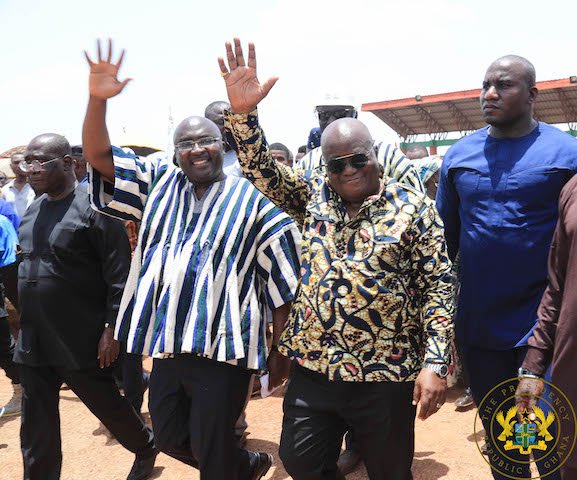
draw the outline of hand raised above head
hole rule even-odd
[[[106,100],[119,94],[130,80],[132,79],[128,78],[122,81],[118,81],[118,72],[122,64],[125,52],[126,51],[122,50],[117,62],[112,62],[113,47],[111,38],[108,41],[108,53],[105,60],[102,56],[100,40],[97,40],[97,62],[93,62],[86,51],[83,52],[90,67],[89,86],[89,93],[91,97]]]
[[[248,61],[245,62],[244,56],[241,44],[239,38],[234,38],[234,52],[230,42],[225,43],[228,68],[222,56],[218,58],[221,74],[225,81],[231,110],[235,113],[247,113],[255,109],[260,101],[265,98],[278,79],[278,77],[271,77],[262,84],[258,80],[256,72],[256,57],[254,44],[250,41],[248,51]]]

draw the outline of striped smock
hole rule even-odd
[[[298,279],[300,235],[293,221],[245,179],[231,176],[211,185],[201,199],[196,198],[193,185],[180,169],[163,159],[139,158],[114,148],[115,184],[104,182],[97,171],[89,169],[91,202],[98,211],[123,219],[141,222],[138,241],[116,323],[116,338],[126,342],[127,351],[161,358],[171,354],[191,353],[252,369],[262,370],[266,368],[265,307],[275,309],[293,299]]]

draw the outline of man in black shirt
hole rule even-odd
[[[33,202],[23,218],[19,232],[23,258],[19,271],[19,289],[21,309],[21,329],[14,358],[21,366],[21,380],[23,391],[21,441],[25,480],[58,480],[60,476],[62,458],[58,405],[60,388],[63,381],[103,423],[124,447],[136,454],[136,459],[127,480],[145,480],[151,475],[156,454],[152,434],[116,387],[110,366],[118,357],[119,345],[113,338],[114,324],[129,267],[130,248],[123,224],[93,211],[90,206],[86,189],[76,182],[70,145],[64,137],[54,134],[44,134],[33,139],[27,147],[23,165],[36,191],[45,192]]]

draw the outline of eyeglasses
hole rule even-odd
[[[340,157],[329,159],[326,163],[326,168],[329,173],[338,174],[342,173],[345,170],[347,163],[351,165],[352,168],[356,169],[360,169],[366,166],[369,161],[369,152],[364,153],[357,153]]]
[[[185,141],[175,144],[175,150],[180,152],[192,150],[196,148],[207,148],[215,143],[220,140],[220,138],[214,137],[206,137],[195,141],[189,140],[191,141]]]
[[[26,161],[21,161],[19,164],[20,169],[25,173],[29,173],[35,171],[40,171],[44,170],[44,166],[57,160],[64,158],[64,156],[60,156],[62,157],[58,157],[44,161],[34,160],[30,162]]]
[[[352,117],[355,111],[355,108],[344,108],[342,109],[332,110],[324,111],[326,110],[320,111],[318,110],[316,111],[319,121],[325,122],[333,118],[334,120],[348,117]]]

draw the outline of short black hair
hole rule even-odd
[[[297,151],[298,153],[302,153],[306,154],[307,150],[307,149],[306,145],[302,145],[300,146],[299,146]]]
[[[290,159],[291,155],[291,153],[289,149],[283,144],[279,142],[276,142],[269,145],[269,150],[277,150],[285,152],[287,156],[287,159]]]

